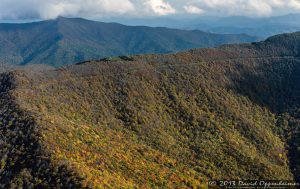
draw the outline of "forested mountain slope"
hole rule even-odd
[[[264,42],[241,45],[228,45],[212,49],[202,49],[167,55],[145,55],[108,60],[86,62],[53,70],[34,72],[20,70],[1,74],[1,106],[0,181],[2,187],[25,186],[61,187],[124,188],[182,188],[203,187],[208,179],[281,179],[286,180],[299,179],[299,123],[300,59],[300,32],[272,37]]]
[[[137,27],[132,27],[114,23],[104,23],[74,18],[72,19],[60,17],[57,19],[32,23],[18,24],[0,24],[0,61],[10,64],[24,65],[31,64],[45,64],[55,66],[59,66],[87,60],[99,59],[105,57],[120,55],[128,55],[146,53],[167,53],[194,48],[207,47],[214,47],[222,44],[235,43],[252,42],[258,39],[247,35],[227,35],[206,33],[197,30],[191,31],[163,28]]]

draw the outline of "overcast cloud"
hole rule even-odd
[[[114,16],[131,16],[135,17],[158,16],[182,14],[209,14],[226,15],[265,16],[270,16],[279,12],[289,13],[290,12],[300,12],[300,0],[0,0],[0,19],[48,19],[55,18],[58,16],[83,17],[90,18],[100,18]]]

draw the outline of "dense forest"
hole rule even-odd
[[[1,103],[0,116],[1,120],[0,137],[0,187],[5,188],[27,187],[122,188],[205,188],[208,179],[254,179],[287,180],[300,179],[300,149],[299,132],[300,116],[299,111],[300,99],[300,33],[275,36],[263,42],[239,45],[225,45],[218,48],[193,50],[169,55],[144,55],[128,57],[118,57],[80,63],[62,68],[33,71],[20,69],[2,74],[0,78]]]

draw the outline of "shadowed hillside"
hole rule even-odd
[[[207,33],[195,30],[193,31],[187,31],[174,29],[142,27],[131,27],[113,23],[105,23],[97,22],[81,19],[71,19],[60,17],[58,19],[33,23],[19,24],[0,24],[0,60],[7,63],[20,65],[35,64],[46,64],[54,66],[59,66],[89,60],[99,59],[106,57],[120,55],[128,55],[148,53],[167,53],[194,48],[207,47],[212,47],[224,44],[235,43],[252,42],[257,40],[257,38],[244,35],[227,35]]]
[[[213,49],[202,49],[168,55],[146,55],[115,58],[111,60],[93,61],[52,70],[35,72],[19,71],[3,74],[0,86],[13,86],[2,89],[3,99],[8,95],[11,100],[1,100],[4,110],[0,112],[4,119],[0,133],[8,138],[1,141],[1,145],[9,146],[0,150],[2,156],[0,178],[9,178],[2,182],[5,186],[21,186],[30,184],[34,186],[51,184],[52,173],[59,178],[61,189],[68,184],[75,184],[79,187],[105,188],[194,188],[203,188],[208,179],[266,179],[275,180],[279,179],[288,180],[299,179],[299,119],[298,112],[299,102],[299,71],[300,33],[272,37],[264,42],[241,45],[228,45]],[[40,164],[34,163],[35,167],[22,159],[29,154],[32,162],[40,161],[41,156],[46,158],[49,169],[64,166],[64,171],[59,175],[50,171],[48,175],[39,175]],[[26,139],[35,146],[23,148],[22,143],[16,143],[15,137],[23,137],[21,141]],[[10,172],[14,164],[20,165],[22,174]],[[24,131],[24,127],[12,124],[10,120],[24,123],[29,130]],[[17,115],[10,113],[6,108],[14,108]],[[23,138],[29,134],[34,135]]]

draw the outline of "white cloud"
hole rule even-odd
[[[245,6],[248,7],[244,10],[241,11],[246,11],[245,14],[251,16],[253,13],[254,11],[256,14],[256,16],[268,16],[272,14],[273,10],[272,5],[271,5],[268,3],[261,0],[249,0],[247,5]]]
[[[109,15],[113,15],[130,14],[135,12],[135,7],[133,3],[129,0],[67,0],[0,0],[0,18],[8,18],[12,19],[17,18],[36,17],[38,18],[47,19],[54,18],[58,16],[78,16],[95,17],[99,17]]]
[[[288,5],[290,6],[288,7],[298,10],[300,10],[300,1],[298,0],[290,0]]]
[[[279,7],[279,8],[284,6],[285,2],[285,0],[268,0],[267,2],[274,7]]]
[[[154,13],[158,15],[162,15],[175,14],[177,11],[169,4],[171,3],[166,2],[163,0],[147,0],[145,4],[149,6]]]
[[[187,13],[192,14],[200,14],[204,13],[204,10],[196,6],[191,5],[188,5],[184,6],[184,9]]]
[[[232,15],[263,16],[267,16],[272,14],[273,9],[272,8],[272,4],[268,1],[270,0],[197,0],[195,4],[196,4],[203,9],[209,11],[219,13],[219,14]]]
[[[190,0],[193,4],[206,11],[217,14],[230,15],[235,15],[258,16],[269,16],[275,13],[273,11],[286,12],[294,12],[300,9],[300,0]]]
[[[205,13],[215,15],[235,15],[258,16],[268,16],[278,12],[282,13],[295,12],[300,11],[300,0],[0,0],[0,19],[21,19],[40,18],[45,19],[54,18],[58,16],[83,17],[90,18],[98,18],[116,16],[137,16],[141,17],[146,16],[160,16],[176,14],[198,14]]]

